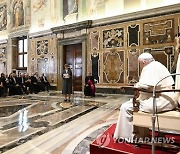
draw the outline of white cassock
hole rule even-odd
[[[133,107],[133,103],[132,99],[127,102],[122,104],[120,108],[120,112],[114,134],[114,138],[116,139],[123,138],[129,139],[133,137],[133,130],[132,119],[133,121],[132,115]],[[139,87],[146,88],[155,86],[160,80],[166,76],[170,75],[170,74],[166,67],[160,63],[156,61],[153,61],[144,67],[142,70],[139,82],[134,86]],[[157,110],[158,112],[175,109],[176,105],[175,96],[174,92],[164,92],[157,98],[156,99]],[[141,92],[138,98],[138,99],[140,103],[139,110],[146,112],[150,112],[150,114],[153,110],[153,98],[151,93],[147,93]],[[170,76],[158,84],[158,88],[163,89],[171,89],[174,82],[173,78]]]
[[[180,89],[180,75],[178,75],[176,76],[175,89]],[[176,73],[179,74],[180,74],[180,54],[179,54],[176,68]],[[176,98],[179,104],[180,104],[180,92],[176,92]]]

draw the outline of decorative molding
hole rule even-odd
[[[22,30],[11,32],[9,35],[10,38],[17,37],[22,37],[24,35],[28,35],[29,29],[22,29]]]
[[[86,21],[78,22],[73,24],[63,25],[65,26],[60,26],[52,28],[50,29],[55,33],[64,32],[73,30],[77,30],[76,31],[81,29],[90,28],[92,24],[92,20],[88,20]]]
[[[32,38],[40,37],[45,36],[52,35],[53,33],[51,30],[51,29],[48,30],[40,31],[33,33],[29,33],[29,37]]]
[[[2,39],[4,40],[0,40],[0,44],[4,44],[8,43],[8,39]]]

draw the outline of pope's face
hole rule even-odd
[[[148,63],[146,60],[139,60],[140,68],[143,69]]]

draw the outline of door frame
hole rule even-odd
[[[84,90],[84,86],[86,73],[87,65],[87,41],[86,37],[88,36],[79,36],[81,37],[72,38],[68,39],[58,40],[58,44],[57,59],[57,80],[58,78],[57,83],[57,90],[62,90],[62,79],[61,75],[63,70],[64,58],[64,45],[78,44],[81,43],[82,45],[82,91]]]

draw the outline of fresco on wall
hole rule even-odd
[[[64,18],[68,15],[75,13],[79,12],[78,11],[78,0],[63,0],[63,16]]]
[[[105,0],[90,0],[86,2],[86,6],[87,10],[86,8],[87,14],[87,16],[91,17],[89,16],[91,16],[96,18],[101,16],[105,14]]]
[[[33,6],[35,12],[36,12],[45,7],[46,7],[47,3],[47,0],[36,0],[35,4]]]
[[[120,47],[124,46],[124,29],[122,28],[115,28],[117,29],[104,30],[103,33],[103,48],[109,48]]]
[[[18,27],[19,26],[24,25],[24,6],[22,5],[24,5],[22,0],[16,0],[14,4],[13,11],[13,16],[14,14],[13,18],[14,16],[14,27]]]
[[[116,51],[112,50],[111,52],[103,53],[103,68],[104,66],[103,73],[103,82],[106,83],[124,83],[124,51]]]
[[[146,23],[144,25],[144,29],[143,36],[144,34],[143,43],[145,45],[149,45],[156,44],[169,43],[174,41],[174,19],[169,19],[167,20],[163,20],[157,21]]]
[[[4,5],[0,7],[0,31],[8,29],[7,28],[7,7],[8,6]]]

